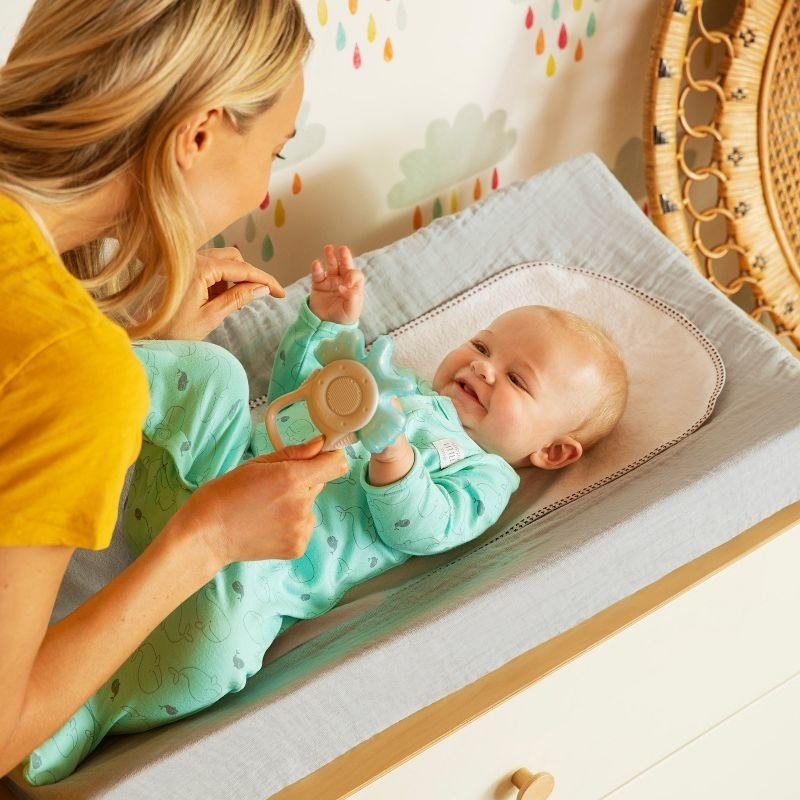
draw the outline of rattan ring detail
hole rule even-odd
[[[663,0],[651,52],[649,88],[645,101],[644,150],[649,209],[652,220],[695,264],[712,283],[795,349],[800,346],[800,34],[800,0]],[[717,28],[709,20],[720,15],[720,5],[727,6],[727,20]]]

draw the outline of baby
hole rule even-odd
[[[109,681],[66,725],[30,755],[24,774],[33,783],[49,783],[69,775],[107,734],[147,730],[193,713],[242,688],[262,664],[263,656],[275,637],[299,619],[315,617],[331,609],[348,589],[414,556],[441,552],[478,537],[497,520],[520,481],[514,468],[558,469],[572,463],[613,429],[625,406],[628,380],[619,354],[604,334],[574,314],[548,307],[526,305],[503,314],[443,358],[430,384],[418,379],[416,393],[398,399],[406,418],[406,431],[380,453],[370,453],[359,443],[346,446],[349,474],[326,485],[314,505],[317,523],[305,554],[293,560],[231,563],[165,619]],[[134,553],[141,552],[197,486],[251,456],[272,450],[263,425],[251,426],[246,375],[228,352],[208,343],[151,341],[136,347],[150,380],[151,406],[124,513],[125,534]],[[319,365],[314,355],[318,343],[357,323],[363,305],[364,279],[346,247],[326,247],[323,263],[314,261],[310,296],[281,340],[269,388],[270,400],[297,388]],[[316,435],[303,403],[296,403],[280,413],[280,434],[286,443],[302,442]]]

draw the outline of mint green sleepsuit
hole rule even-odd
[[[277,635],[297,620],[314,617],[331,609],[348,589],[414,556],[440,552],[477,537],[497,519],[519,482],[515,471],[499,457],[484,452],[464,433],[450,400],[436,395],[421,380],[416,394],[400,399],[407,418],[406,434],[415,449],[415,464],[407,476],[390,486],[374,487],[366,479],[369,452],[358,443],[345,448],[351,468],[346,476],[329,483],[316,499],[315,511],[317,523],[305,555],[292,561],[272,560],[232,563],[164,620],[109,680],[55,735],[30,755],[25,776],[33,783],[50,783],[69,775],[107,734],[139,731],[160,726],[209,706],[228,693],[238,691],[261,666],[264,653]],[[124,532],[134,555],[142,551],[196,487],[256,454],[272,450],[263,425],[251,425],[247,379],[239,362],[224,349],[205,342],[148,341],[135,347],[150,379],[151,407],[123,516]],[[270,400],[298,387],[319,364],[313,354],[319,341],[335,336],[343,327],[321,321],[304,304],[280,343],[269,388]],[[301,402],[281,412],[278,426],[285,443],[305,442],[316,433]]]

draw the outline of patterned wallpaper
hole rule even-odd
[[[657,4],[649,0],[341,0],[301,0],[316,43],[306,71],[306,92],[295,138],[284,148],[285,161],[276,163],[268,197],[262,205],[216,238],[217,243],[237,244],[248,259],[286,281],[303,276],[325,242],[348,242],[357,253],[376,248],[472,203],[493,190],[588,149],[598,153],[640,203],[644,202],[641,114],[650,39]]]
[[[250,261],[287,282],[306,275],[310,261],[328,241],[349,243],[356,253],[376,248],[408,234],[439,216],[457,211],[502,186],[589,149],[602,158],[641,205],[645,198],[641,135],[642,104],[651,34],[657,9],[655,0],[300,0],[316,43],[306,68],[306,91],[297,124],[297,136],[284,147],[285,161],[275,161],[270,191],[261,205],[215,238],[215,244],[236,244]],[[0,7],[0,54],[6,51],[29,0],[16,0],[14,9]]]

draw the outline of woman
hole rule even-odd
[[[303,552],[313,525],[312,503],[323,483],[345,473],[344,459],[337,453],[318,454],[319,443],[249,462],[198,489],[141,557],[76,611],[48,629],[54,598],[74,547],[105,548],[110,538],[125,472],[137,454],[147,402],[147,386],[127,337],[202,338],[232,311],[262,293],[283,294],[275,280],[243,262],[235,251],[215,251],[197,259],[197,247],[263,199],[272,161],[292,134],[303,89],[302,66],[311,39],[295,0],[37,0],[0,75],[0,421],[0,546],[0,631],[0,774],[5,774],[76,710],[169,612],[230,561],[296,557]]]

